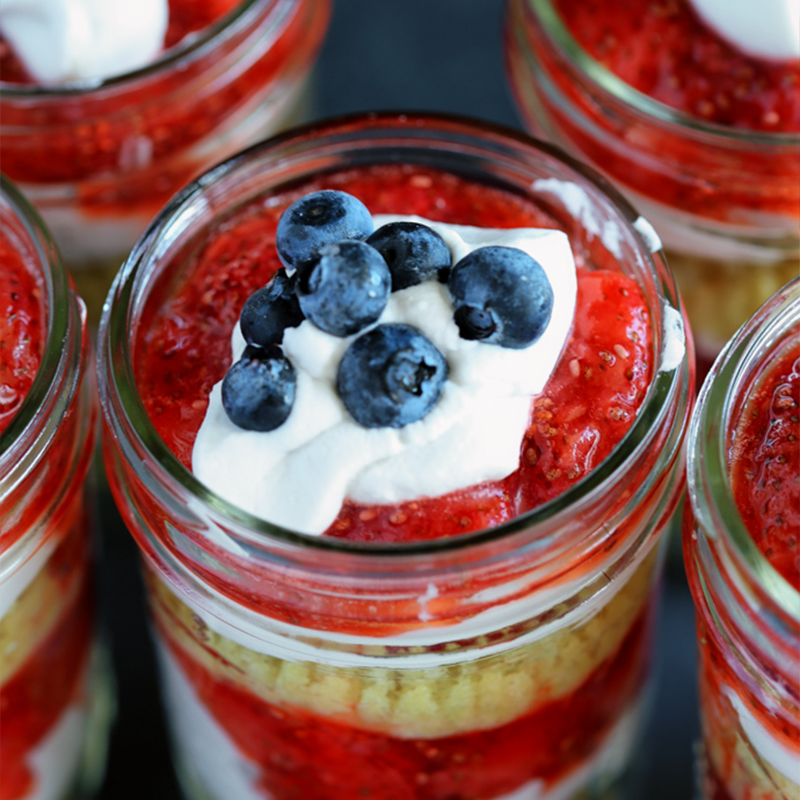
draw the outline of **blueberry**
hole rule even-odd
[[[370,213],[361,201],[347,193],[334,190],[323,190],[306,195],[293,203],[283,213],[278,223],[276,235],[276,245],[279,256],[290,273],[315,257],[322,246],[345,239],[363,240],[372,233],[374,226]]]
[[[346,408],[358,423],[367,428],[386,427],[399,428],[422,418],[431,410],[438,400],[448,373],[446,360],[439,350],[416,328],[403,324],[382,324],[356,338],[342,357],[337,376],[337,388]]]
[[[282,342],[285,329],[289,327],[296,327],[303,321],[304,316],[295,293],[293,280],[281,267],[269,283],[252,294],[243,306],[240,318],[240,326],[242,334],[249,345],[264,347],[270,344],[278,344]]]
[[[222,404],[230,420],[240,428],[256,431],[270,431],[280,426],[288,417],[294,401],[296,386],[296,374],[294,368],[278,346],[274,344],[264,348],[248,346],[240,359],[227,372],[222,385]]]
[[[477,249],[468,254],[453,267],[448,282],[448,288],[454,303],[454,318],[463,339],[478,340],[512,349],[522,349],[537,341],[548,325],[553,308],[553,291],[546,274],[539,263],[520,249],[500,246],[490,246]]]
[[[442,237],[431,228],[419,223],[408,221],[400,221],[385,224],[368,237],[367,242],[378,250],[387,262],[392,276],[392,290],[397,291],[433,279],[446,281],[451,264],[451,252]]]
[[[386,304],[390,292],[391,278],[388,267],[382,256],[372,247],[361,241],[342,241],[321,247],[318,259],[310,264],[307,270],[299,274],[296,289],[300,306],[307,319],[323,331],[341,337],[356,333],[379,318]]]

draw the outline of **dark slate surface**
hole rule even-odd
[[[317,69],[315,117],[324,117],[357,111],[386,109],[429,110],[472,115],[517,128],[521,126],[505,79],[502,38],[502,0],[404,0],[400,2],[352,0],[335,0],[334,18]],[[175,800],[179,797],[170,762],[134,547],[106,494],[101,497],[104,549],[100,588],[111,639],[119,692],[119,714],[111,739],[109,764],[101,800]],[[645,776],[641,796],[649,800],[689,800],[692,786],[692,747],[697,734],[693,610],[680,566],[672,563],[667,571],[657,645],[656,666],[657,679],[653,714],[643,746]]]

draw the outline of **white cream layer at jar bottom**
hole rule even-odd
[[[42,740],[29,753],[26,759],[26,765],[33,775],[34,779],[32,791],[20,800],[63,800],[68,790],[76,779],[81,764],[89,719],[87,704],[83,699],[68,706]],[[89,663],[81,680],[86,687],[81,697],[88,694],[90,688],[87,683],[91,669]]]
[[[192,778],[200,783],[209,800],[272,800],[255,786],[260,768],[241,754],[233,742],[202,703],[177,662],[164,644],[157,640],[157,650],[162,673],[167,709],[179,756],[185,768],[192,771]],[[498,800],[567,800],[600,775],[614,776],[622,772],[638,735],[643,702],[639,700],[616,724],[596,753],[558,781],[547,785],[542,780],[534,780]]]

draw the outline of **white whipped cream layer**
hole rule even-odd
[[[3,0],[0,10],[0,31],[35,80],[46,85],[109,78],[144,66],[153,60],[162,50],[168,22],[168,0]]]
[[[401,428],[365,429],[350,417],[336,391],[336,374],[342,355],[356,336],[341,338],[324,333],[308,321],[285,331],[283,349],[298,374],[295,403],[287,421],[273,432],[244,431],[230,422],[221,403],[221,383],[215,386],[193,450],[192,467],[197,478],[226,499],[258,517],[299,532],[320,535],[333,523],[346,497],[364,504],[383,504],[436,496],[487,481],[500,480],[518,469],[521,443],[528,425],[532,397],[542,391],[555,366],[572,327],[577,287],[574,261],[568,237],[561,231],[542,229],[501,230],[442,224],[415,217],[375,216],[376,228],[390,221],[406,219],[421,222],[438,231],[451,249],[454,264],[475,248],[491,245],[518,247],[540,262],[553,287],[554,301],[550,323],[540,339],[526,349],[516,350],[461,338],[453,318],[452,304],[446,287],[433,280],[392,294],[377,324],[402,322],[417,327],[436,345],[448,362],[449,376],[439,401],[423,419]],[[238,361],[246,345],[237,324],[232,337],[232,359]]]
[[[769,732],[753,715],[734,689],[729,686],[723,686],[722,691],[728,698],[740,721],[741,728],[750,744],[762,758],[791,782],[800,785],[800,749],[791,750],[782,743],[774,738]]]
[[[56,724],[41,741],[30,755],[28,765],[35,775],[34,788],[22,800],[61,800],[70,786],[75,782],[81,762],[88,720],[87,711],[82,705],[72,704],[66,708]]]
[[[0,621],[4,618],[14,605],[16,601],[39,574],[55,549],[57,537],[51,536],[34,553],[25,552],[12,562],[9,558],[0,559]]]
[[[751,56],[769,60],[790,60],[800,58],[800,0],[713,0],[690,0],[700,18],[721,37],[734,47]]]
[[[213,800],[269,800],[269,796],[258,786],[259,766],[241,753],[228,733],[217,721],[202,701],[178,662],[155,630],[154,635],[163,686],[163,694],[169,722],[178,757],[178,766],[188,770],[201,785],[197,789]]]

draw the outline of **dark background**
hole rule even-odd
[[[503,58],[503,0],[334,0],[333,18],[316,72],[314,117],[323,117],[363,110],[427,110],[466,114],[520,129],[521,125],[506,80]],[[177,800],[180,796],[171,767],[134,545],[121,522],[107,493],[101,495],[103,546],[100,602],[105,611],[117,677],[119,711],[111,738],[108,769],[100,800]],[[693,609],[680,564],[674,558],[668,563],[656,653],[657,686],[652,717],[642,749],[645,754],[643,800],[688,800],[692,793],[693,744],[697,735]]]

